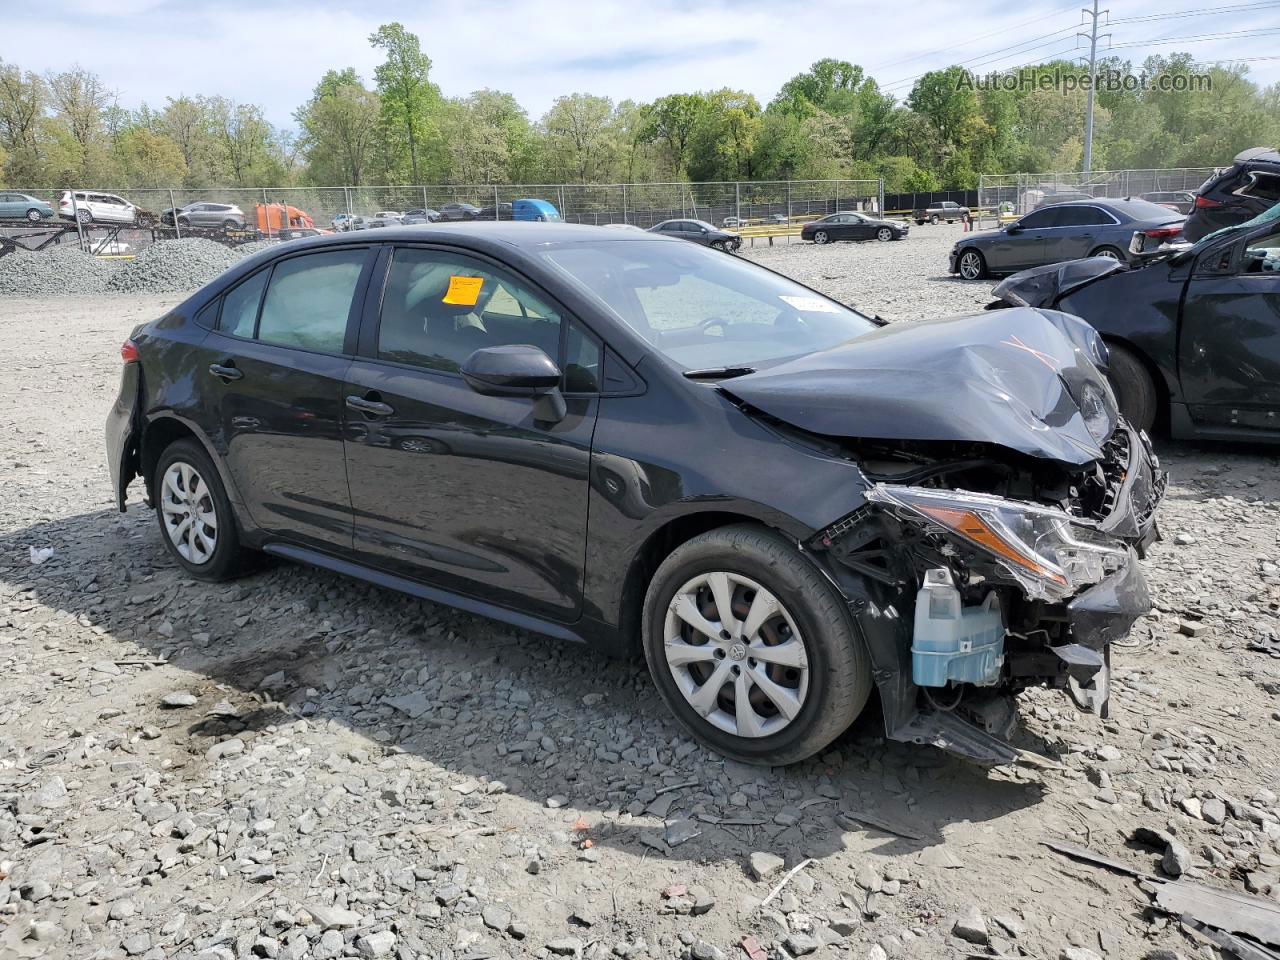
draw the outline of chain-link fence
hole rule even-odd
[[[978,204],[982,217],[1021,216],[1044,204],[1061,200],[1139,197],[1145,195],[1196,191],[1213,173],[1213,168],[1172,168],[1168,169],[1133,169],[1106,171],[1028,174],[981,175]],[[1166,202],[1169,198],[1161,197],[1157,202]]]
[[[702,219],[718,226],[777,226],[779,235],[787,233],[783,227],[843,210],[882,212],[884,195],[881,180],[823,180],[813,181],[592,184],[536,184],[232,188],[143,188],[119,190],[75,190],[82,207],[103,203],[103,213],[82,214],[92,237],[111,230],[118,211],[110,205],[116,201],[127,203],[147,230],[125,230],[113,249],[135,248],[149,242],[147,235],[211,235],[233,241],[275,235],[286,230],[382,226],[405,214],[444,219],[512,219],[514,201],[531,199],[549,202],[566,222],[590,224],[631,224],[645,229],[670,218]],[[20,191],[52,203],[57,221],[71,217],[71,206],[58,207],[68,191],[40,189]]]

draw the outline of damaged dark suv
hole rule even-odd
[[[125,344],[122,389],[106,424],[111,471],[122,510],[130,481],[140,476],[169,552],[193,576],[216,581],[243,572],[246,550],[302,561],[530,629],[628,654],[643,650],[658,689],[682,725],[717,751],[751,763],[792,763],[820,751],[851,724],[877,688],[889,737],[939,746],[987,762],[1009,761],[1013,693],[1032,684],[1065,689],[1083,708],[1106,712],[1110,646],[1151,606],[1137,558],[1152,541],[1164,480],[1146,438],[1122,422],[1105,375],[1106,348],[1087,324],[1057,311],[1014,309],[891,327],[757,265],[653,234],[564,225],[497,223],[407,228],[298,241],[251,256],[159,319],[137,328]]]

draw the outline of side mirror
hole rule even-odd
[[[461,366],[460,371],[467,384],[476,392],[485,395],[535,398],[535,419],[557,423],[565,416],[567,409],[559,388],[562,374],[556,363],[543,351],[534,345],[514,344],[482,348],[473,352]]]
[[[1019,232],[1023,229],[1018,223],[1010,223],[1005,228],[1005,232],[1012,235]]]

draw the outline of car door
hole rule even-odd
[[[1203,252],[1197,260],[1183,297],[1179,338],[1179,370],[1182,389],[1194,419],[1223,426],[1280,428],[1280,232],[1274,223],[1226,248],[1213,247]]]
[[[5,193],[0,193],[0,217],[7,218],[15,218],[23,216],[26,210],[19,210],[20,204],[16,195]]]
[[[103,212],[101,219],[116,223],[128,222],[132,220],[132,216],[128,203],[121,198],[113,195],[101,195],[101,201]]]
[[[280,257],[248,277],[221,297],[219,320],[201,345],[197,375],[209,421],[207,431],[230,474],[251,520],[270,536],[312,548],[346,553],[351,547],[351,512],[342,437],[344,379],[354,348],[361,293],[372,268],[369,245],[352,245]]]
[[[992,271],[1011,272],[1046,263],[1044,251],[1047,239],[1058,223],[1059,211],[1057,207],[1046,207],[1032,212],[1009,226],[1017,229],[1006,228],[1001,235],[995,238],[987,249],[987,264]]]
[[[348,371],[346,425],[347,469],[355,518],[354,547],[364,562],[395,574],[510,608],[564,621],[576,619],[580,611],[585,554],[590,450],[598,403],[591,378],[599,375],[599,346],[580,324],[527,281],[488,260],[444,247],[400,246],[390,252],[380,307],[374,299],[361,328],[360,355]],[[537,419],[542,408],[529,398],[482,395],[467,385],[458,368],[477,348],[532,343],[568,370],[564,417],[553,422]]]
[[[1093,250],[1104,242],[1102,232],[1108,227],[1119,225],[1119,220],[1103,208],[1090,204],[1074,205],[1057,207],[1059,219],[1058,225],[1047,232],[1044,254],[1044,262],[1049,263],[1087,257]],[[1122,251],[1129,250],[1127,241],[1117,246]]]
[[[875,227],[865,217],[854,214],[846,215],[847,221],[845,228],[847,240],[864,240],[873,239],[875,235]]]

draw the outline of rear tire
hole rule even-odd
[[[93,221],[93,216],[91,211],[86,208],[77,208],[76,219],[82,224],[91,224]]]
[[[976,249],[968,249],[961,252],[957,264],[959,275],[966,280],[980,280],[987,276],[987,267],[984,256]]]
[[[821,751],[852,724],[867,702],[873,684],[869,659],[840,594],[787,539],[764,527],[742,524],[716,529],[691,539],[671,553],[654,574],[645,599],[641,629],[646,659],[658,690],[678,721],[699,741],[723,755],[749,764],[778,765],[801,761]],[[681,607],[703,623],[710,634],[695,628],[676,610]],[[722,617],[716,595],[728,598],[729,617]]]
[[[164,449],[157,463],[152,489],[161,536],[169,553],[189,575],[199,580],[216,582],[234,578],[246,571],[244,552],[241,547],[236,519],[215,465],[200,444],[193,439],[181,439]]]
[[[224,221],[222,225],[224,233],[229,233],[234,231],[240,229],[240,225],[234,220],[229,219]]]
[[[937,225],[940,221],[940,217],[937,215],[933,215],[929,218],[929,222],[933,225]]]
[[[1109,379],[1116,394],[1119,411],[1133,427],[1150,432],[1155,423],[1158,407],[1158,393],[1154,382],[1144,363],[1131,351],[1125,347],[1109,343]]]
[[[1096,249],[1089,254],[1090,257],[1104,257],[1120,261],[1125,262],[1126,258],[1122,252],[1117,248],[1108,245],[1102,246]]]

